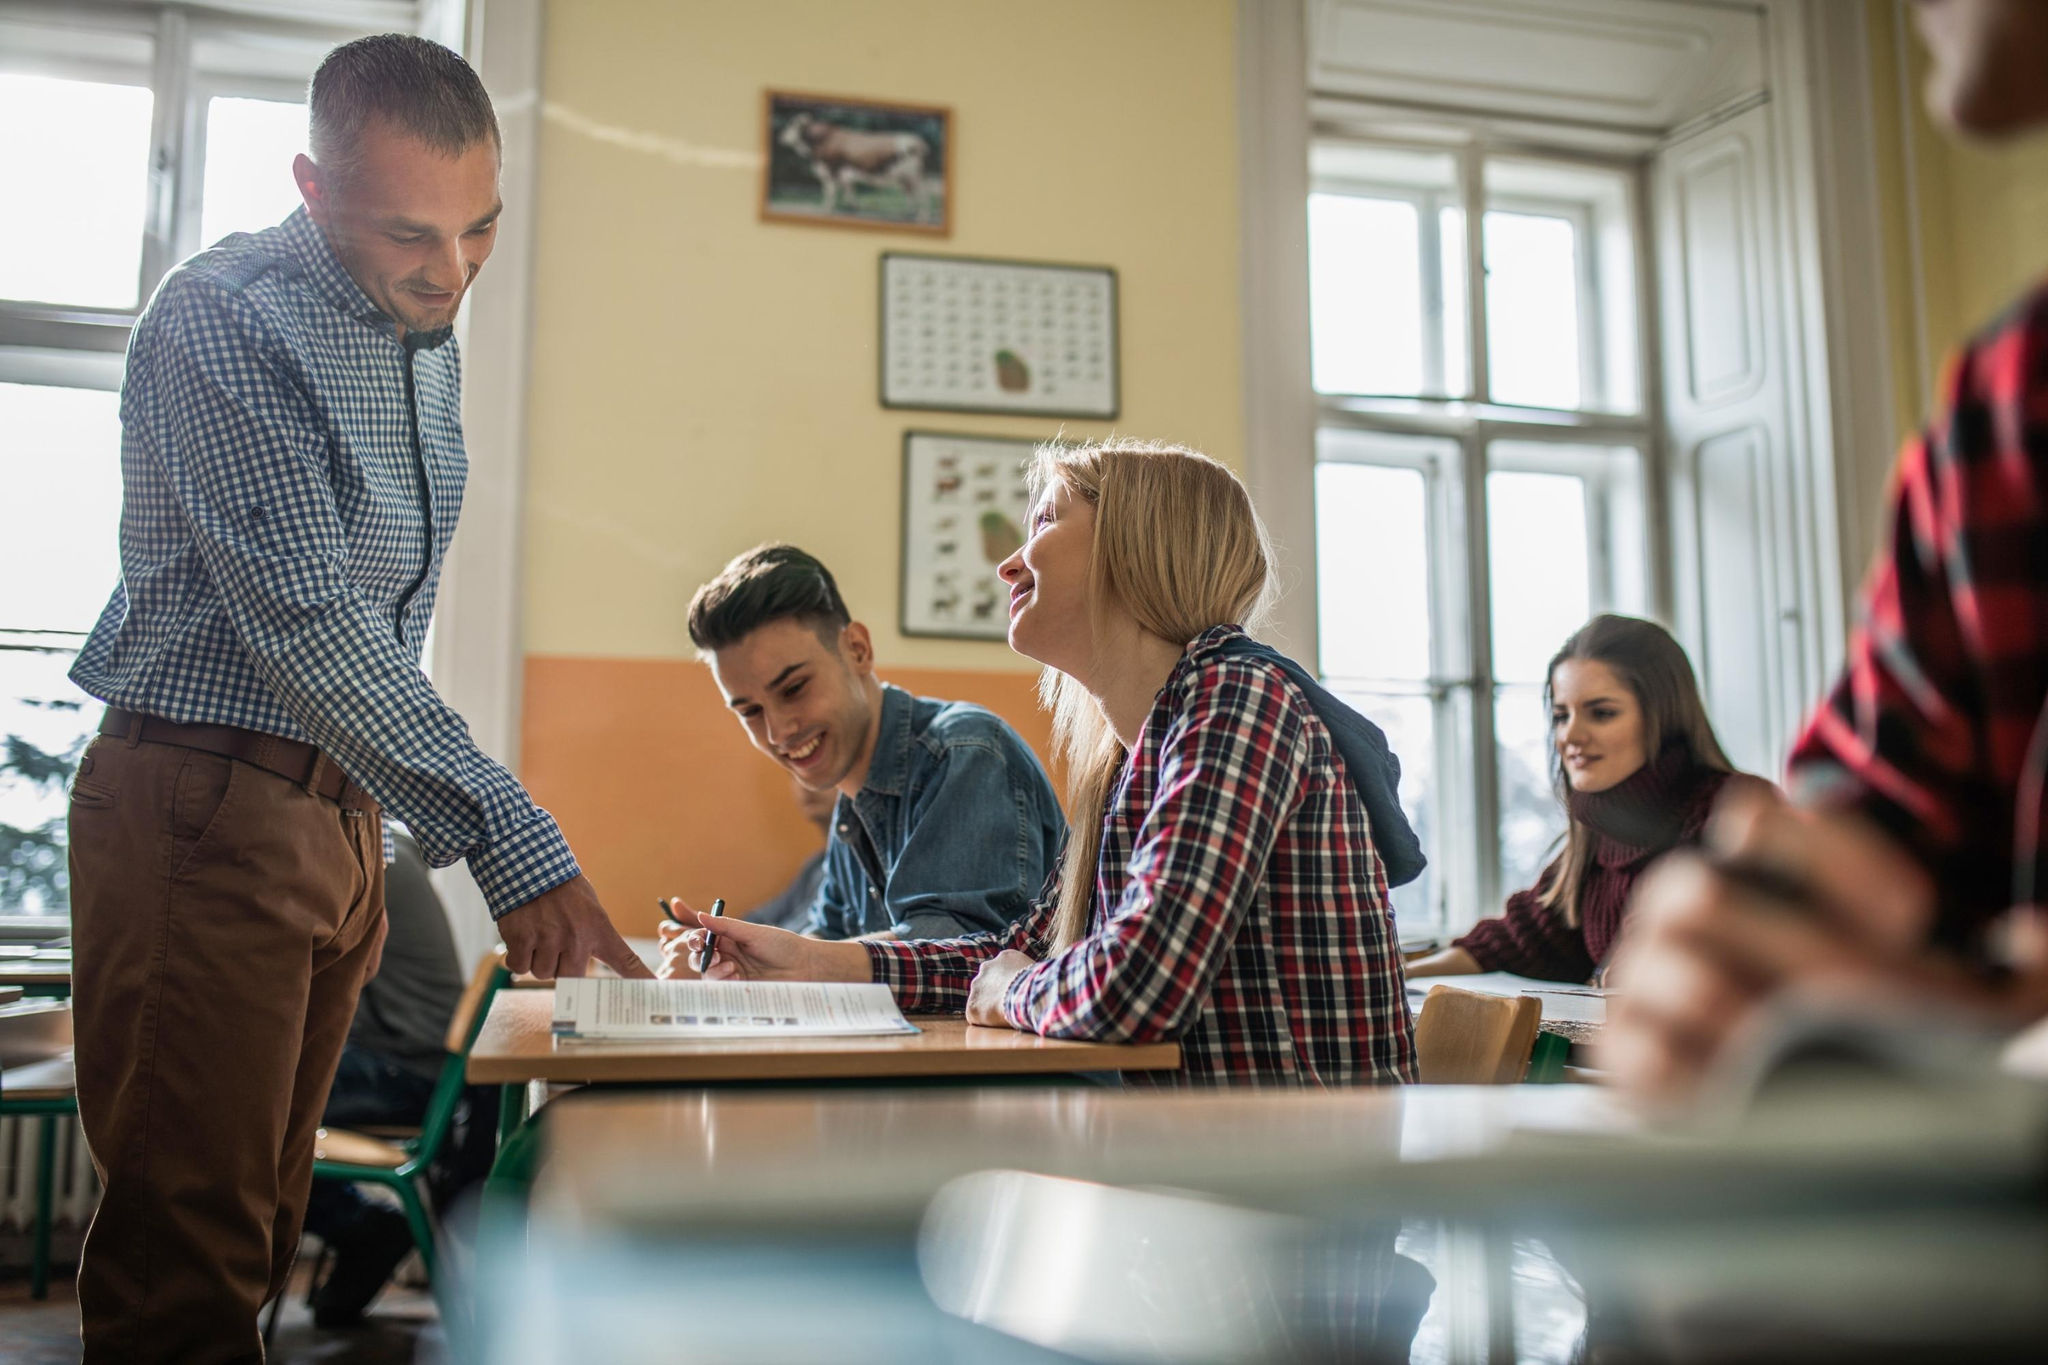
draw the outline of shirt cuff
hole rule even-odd
[[[543,811],[532,821],[468,856],[469,869],[483,894],[494,920],[580,875],[580,867],[553,818]]]
[[[917,945],[899,942],[861,940],[861,946],[868,952],[872,979],[888,986],[902,1010],[927,1012],[957,1012],[963,1009],[972,978],[971,971],[964,976],[927,962]]]

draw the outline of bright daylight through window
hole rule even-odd
[[[1643,491],[1650,443],[1639,362],[1637,169],[1618,163],[1330,139],[1314,148],[1310,203],[1312,371],[1319,412],[1315,489],[1320,667],[1331,685],[1384,727],[1403,764],[1402,797],[1431,856],[1431,872],[1393,897],[1406,938],[1452,933],[1496,908],[1502,893],[1534,882],[1563,824],[1552,789],[1543,668],[1567,635],[1595,611],[1646,611],[1649,552]],[[1476,242],[1465,209],[1470,198],[1483,200]],[[1484,262],[1477,288],[1467,286],[1472,260]]]
[[[230,23],[138,8],[112,16],[96,12],[77,25],[0,13],[0,127],[34,132],[0,141],[0,329],[0,486],[7,489],[0,533],[0,914],[67,914],[64,831],[66,783],[100,710],[67,681],[66,672],[118,578],[116,535],[120,506],[119,359],[133,316],[175,259],[224,236],[276,224],[299,202],[289,165],[305,141],[304,81],[334,33],[299,34],[275,22]],[[159,87],[181,91],[188,105],[173,118],[158,108]],[[167,171],[159,192],[152,193],[152,160]]]

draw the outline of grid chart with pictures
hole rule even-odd
[[[905,438],[902,633],[997,640],[1007,638],[1007,590],[996,570],[1023,542],[1028,499],[1024,467],[1033,447],[1032,442],[911,432]]]
[[[1115,274],[1106,268],[1051,266],[886,253],[882,256],[882,402],[884,406],[1111,418],[1118,414]]]

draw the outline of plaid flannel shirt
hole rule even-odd
[[[1414,1080],[1414,1053],[1397,936],[1365,811],[1319,717],[1276,665],[1255,659],[1218,657],[1217,644],[1242,632],[1226,625],[1198,636],[1168,678],[1111,795],[1104,820],[1089,935],[1061,952],[1049,943],[1059,875],[1036,908],[1003,933],[927,942],[866,943],[874,973],[908,1010],[960,1011],[980,963],[1015,948],[1038,961],[1010,984],[1002,1010],[1014,1027],[1051,1037],[1121,1042],[1178,1039],[1185,1070],[1128,1078],[1142,1084],[1235,1083],[1326,1085]]]
[[[1940,416],[1905,446],[1893,477],[1889,539],[1865,585],[1844,671],[1800,737],[1789,763],[1789,787],[1803,802],[1856,809],[1904,844],[1932,873],[1942,898],[1935,937],[1952,946],[1970,946],[1991,920],[2016,900],[2039,900],[2043,770],[2048,760],[2048,410],[2048,288],[2028,297],[1959,353],[1946,373]]]
[[[406,336],[364,296],[301,207],[277,228],[229,238],[173,270],[136,323],[122,393],[121,580],[71,671],[80,688],[110,704],[180,722],[231,725],[315,744],[411,829],[435,866],[465,858],[496,915],[576,876],[579,868],[558,828],[505,768],[482,753],[418,667],[444,556],[455,527],[467,468],[460,427],[458,350],[446,332]]]

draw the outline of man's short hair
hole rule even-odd
[[[502,152],[502,144],[491,101],[476,73],[462,57],[446,47],[416,35],[389,33],[364,37],[336,47],[325,56],[312,79],[309,95],[309,147],[312,160],[324,173],[346,184],[358,168],[363,131],[373,119],[383,119],[440,153],[454,158],[486,138]]]
[[[813,628],[829,646],[852,620],[831,572],[817,559],[793,545],[770,542],[738,556],[693,595],[688,614],[688,631],[695,647],[707,654],[729,647],[764,626],[780,620],[796,619]]]

